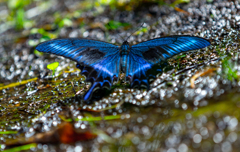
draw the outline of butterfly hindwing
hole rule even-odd
[[[117,80],[120,69],[119,70],[120,64],[120,54],[118,51],[116,54],[110,55],[99,62],[90,67],[88,66],[80,66],[80,68],[82,72],[81,73],[86,76],[86,80],[87,82],[91,82],[92,84],[89,90],[85,93],[84,98],[85,101],[87,101],[91,99],[92,94],[96,89],[101,88],[105,88],[110,89],[115,79],[116,80]]]
[[[120,61],[119,46],[114,45],[109,43],[93,40],[73,38],[68,38],[66,39],[58,39],[52,40],[45,42],[39,44],[36,48],[38,51],[43,52],[50,53],[62,56],[68,58],[77,62],[77,67],[81,70],[81,74],[86,75],[86,81],[92,83],[90,89],[86,92],[84,96],[84,100],[86,101],[90,99],[93,92],[98,88],[106,88],[110,89],[112,85],[114,79],[118,78],[119,72]]]
[[[137,55],[132,53],[133,52],[129,52],[128,59],[127,63],[128,63],[126,72],[126,76],[130,76],[130,85],[131,87],[138,86],[145,86],[149,87],[147,77],[147,71],[152,68],[152,64],[151,64],[146,61],[141,57]]]
[[[209,41],[203,38],[192,36],[168,36],[170,37],[166,37],[158,38],[150,40],[134,45],[130,48],[128,69],[129,69],[127,74],[126,72],[127,77],[131,76],[132,77],[130,82],[132,87],[140,86],[142,84],[146,84],[147,88],[148,86],[149,88],[148,83],[149,76],[153,76],[150,71],[153,71],[153,67],[158,67],[155,65],[177,54],[188,51],[193,50],[200,49],[210,45]],[[161,71],[160,67],[159,66],[156,70]],[[139,68],[134,68],[137,67]]]

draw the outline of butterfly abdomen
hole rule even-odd
[[[127,62],[128,56],[130,49],[129,43],[126,41],[124,41],[120,48],[121,63],[120,65],[121,67],[121,71],[125,73],[126,72]]]
[[[127,62],[128,56],[129,55],[122,55],[121,58],[121,66],[120,64],[121,68],[121,71],[125,73],[126,73]]]

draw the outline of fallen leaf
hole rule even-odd
[[[90,132],[91,131],[77,132],[76,130],[71,123],[65,122],[60,125],[54,130],[43,133],[39,133],[29,138],[19,138],[12,140],[8,141],[5,143],[7,148],[24,145],[32,143],[36,143],[47,144],[51,143],[54,144],[59,143],[63,143],[67,144],[72,143],[79,141],[85,141],[93,139],[97,137],[97,135]]]
[[[174,7],[175,10],[182,13],[186,15],[192,15],[190,13],[177,7]]]
[[[208,69],[205,71],[197,73],[194,75],[193,76],[190,80],[191,86],[193,88],[195,88],[195,86],[194,82],[198,77],[203,76],[205,75],[213,72],[217,70],[214,68],[210,68],[212,69]]]

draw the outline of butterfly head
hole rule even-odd
[[[120,48],[121,55],[127,55],[129,53],[130,47],[128,42],[126,41],[124,41]]]

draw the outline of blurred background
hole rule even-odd
[[[240,103],[239,56],[240,4],[239,0],[135,0],[64,0],[0,0],[0,138],[0,149],[7,151],[157,151],[173,152],[208,151],[238,151],[240,143],[239,125],[240,115]],[[76,63],[63,57],[41,53],[35,50],[36,45],[49,39],[76,37],[100,40],[119,45],[128,37],[131,45],[150,39],[171,35],[187,35],[198,36],[208,39],[212,45],[203,49],[177,55],[162,65],[163,70],[152,83],[150,90],[138,89],[130,89],[125,83],[119,83],[115,85],[98,100],[89,105],[80,101],[80,96],[92,85],[84,82],[85,77],[80,74],[80,70],[75,67]]]

